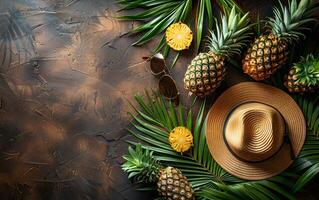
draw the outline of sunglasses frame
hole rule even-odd
[[[150,67],[152,75],[159,79],[159,90],[160,92],[167,100],[172,101],[173,101],[176,106],[179,104],[179,96],[180,94],[177,88],[176,82],[175,81],[170,74],[167,68],[167,66],[164,58],[162,54],[158,53],[151,57],[150,60]],[[169,97],[161,90],[162,86],[162,82],[164,78],[167,78],[173,83],[174,91],[176,91],[176,94],[172,96]],[[155,67],[160,67],[163,69],[158,70],[157,71]]]

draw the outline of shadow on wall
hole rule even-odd
[[[139,64],[143,56],[148,54],[148,49],[129,47],[132,41],[126,38],[119,40],[119,36],[126,32],[133,25],[129,23],[118,23],[112,16],[116,14],[116,4],[112,1],[86,0],[58,0],[54,1],[26,0],[5,0],[0,2],[0,134],[0,199],[131,199],[140,197],[129,184],[126,175],[120,170],[121,158],[127,148],[125,141],[127,137],[124,130],[129,122],[129,117],[127,113],[130,109],[127,100],[137,91],[143,91],[145,84],[153,84],[152,78],[145,69],[145,63]],[[127,68],[137,63],[137,67]]]

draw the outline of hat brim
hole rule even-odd
[[[291,154],[291,147],[295,156],[298,156],[304,143],[306,135],[306,123],[302,112],[297,104],[288,94],[281,90],[265,84],[253,82],[244,82],[231,87],[222,94],[216,101],[210,110],[208,114],[206,126],[206,136],[209,149],[215,161],[226,171],[233,175],[242,179],[253,180],[259,180],[269,178],[279,174],[289,167],[293,161]],[[290,144],[285,143],[277,153],[265,161],[259,162],[246,162],[238,159],[231,153],[224,142],[223,133],[224,124],[230,111],[239,104],[252,101],[259,102],[270,105],[279,111],[285,120],[289,134]]]

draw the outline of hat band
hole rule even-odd
[[[289,130],[287,129],[287,125],[285,119],[282,115],[277,109],[272,106],[262,102],[254,101],[245,101],[233,107],[228,114],[225,120],[223,128],[223,139],[225,143],[227,148],[231,153],[231,154],[239,160],[244,161],[242,162],[257,163],[264,162],[275,156],[282,148],[285,145],[283,144],[288,144],[290,148],[290,154],[291,160],[294,160],[295,159],[295,155],[293,151],[292,145],[289,136]],[[226,132],[225,134],[226,127],[229,121],[229,119],[231,115],[234,111],[237,108],[242,105],[246,104],[248,103],[258,103],[266,105],[271,107],[277,111],[281,116],[285,123],[284,138],[284,139],[279,149],[270,156],[262,160],[254,161],[248,160],[238,156],[230,147],[227,141],[226,136]]]

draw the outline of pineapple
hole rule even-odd
[[[313,92],[319,89],[319,57],[315,57],[311,54],[306,57],[307,58],[302,58],[300,62],[294,65],[290,70],[288,74],[285,78],[285,85],[290,92],[304,93],[305,92]]]
[[[193,144],[193,136],[190,130],[185,127],[181,126],[178,126],[171,131],[169,135],[169,142],[172,148],[176,151],[181,153],[185,152],[189,150]]]
[[[221,24],[216,23],[216,31],[211,33],[208,46],[209,48],[209,53],[201,53],[193,59],[186,72],[184,78],[184,85],[185,89],[189,90],[191,94],[201,97],[209,95],[217,89],[217,88],[225,78],[227,70],[225,64],[225,59],[231,57],[235,54],[240,54],[242,47],[249,41],[250,35],[249,31],[250,27],[249,24],[248,13],[241,17],[239,13],[237,13],[235,7],[233,8],[228,16],[221,16]]]
[[[269,19],[268,26],[271,30],[270,32],[262,35],[255,40],[247,51],[243,60],[242,65],[244,73],[250,75],[253,79],[258,81],[267,79],[281,67],[285,64],[288,58],[289,50],[289,46],[295,43],[302,38],[306,38],[302,31],[309,29],[306,27],[311,22],[316,21],[313,17],[319,6],[312,0],[301,0],[298,5],[296,0],[292,0],[288,2],[288,7],[284,6],[280,2],[280,8],[274,8],[275,17]]]
[[[157,189],[159,194],[163,197],[168,200],[195,200],[194,192],[191,186],[186,177],[182,175],[181,171],[173,167],[164,167],[160,165],[160,164],[152,154],[154,154],[148,150],[143,150],[141,144],[137,145],[135,150],[129,147],[129,155],[123,156],[123,158],[127,161],[122,165],[122,169],[128,173],[130,178],[134,180],[139,182],[150,183],[156,183]]]
[[[180,22],[179,23],[175,23],[169,26],[166,31],[166,41],[169,46],[173,49],[177,51],[188,49],[193,39],[193,35],[191,30],[187,25]]]

